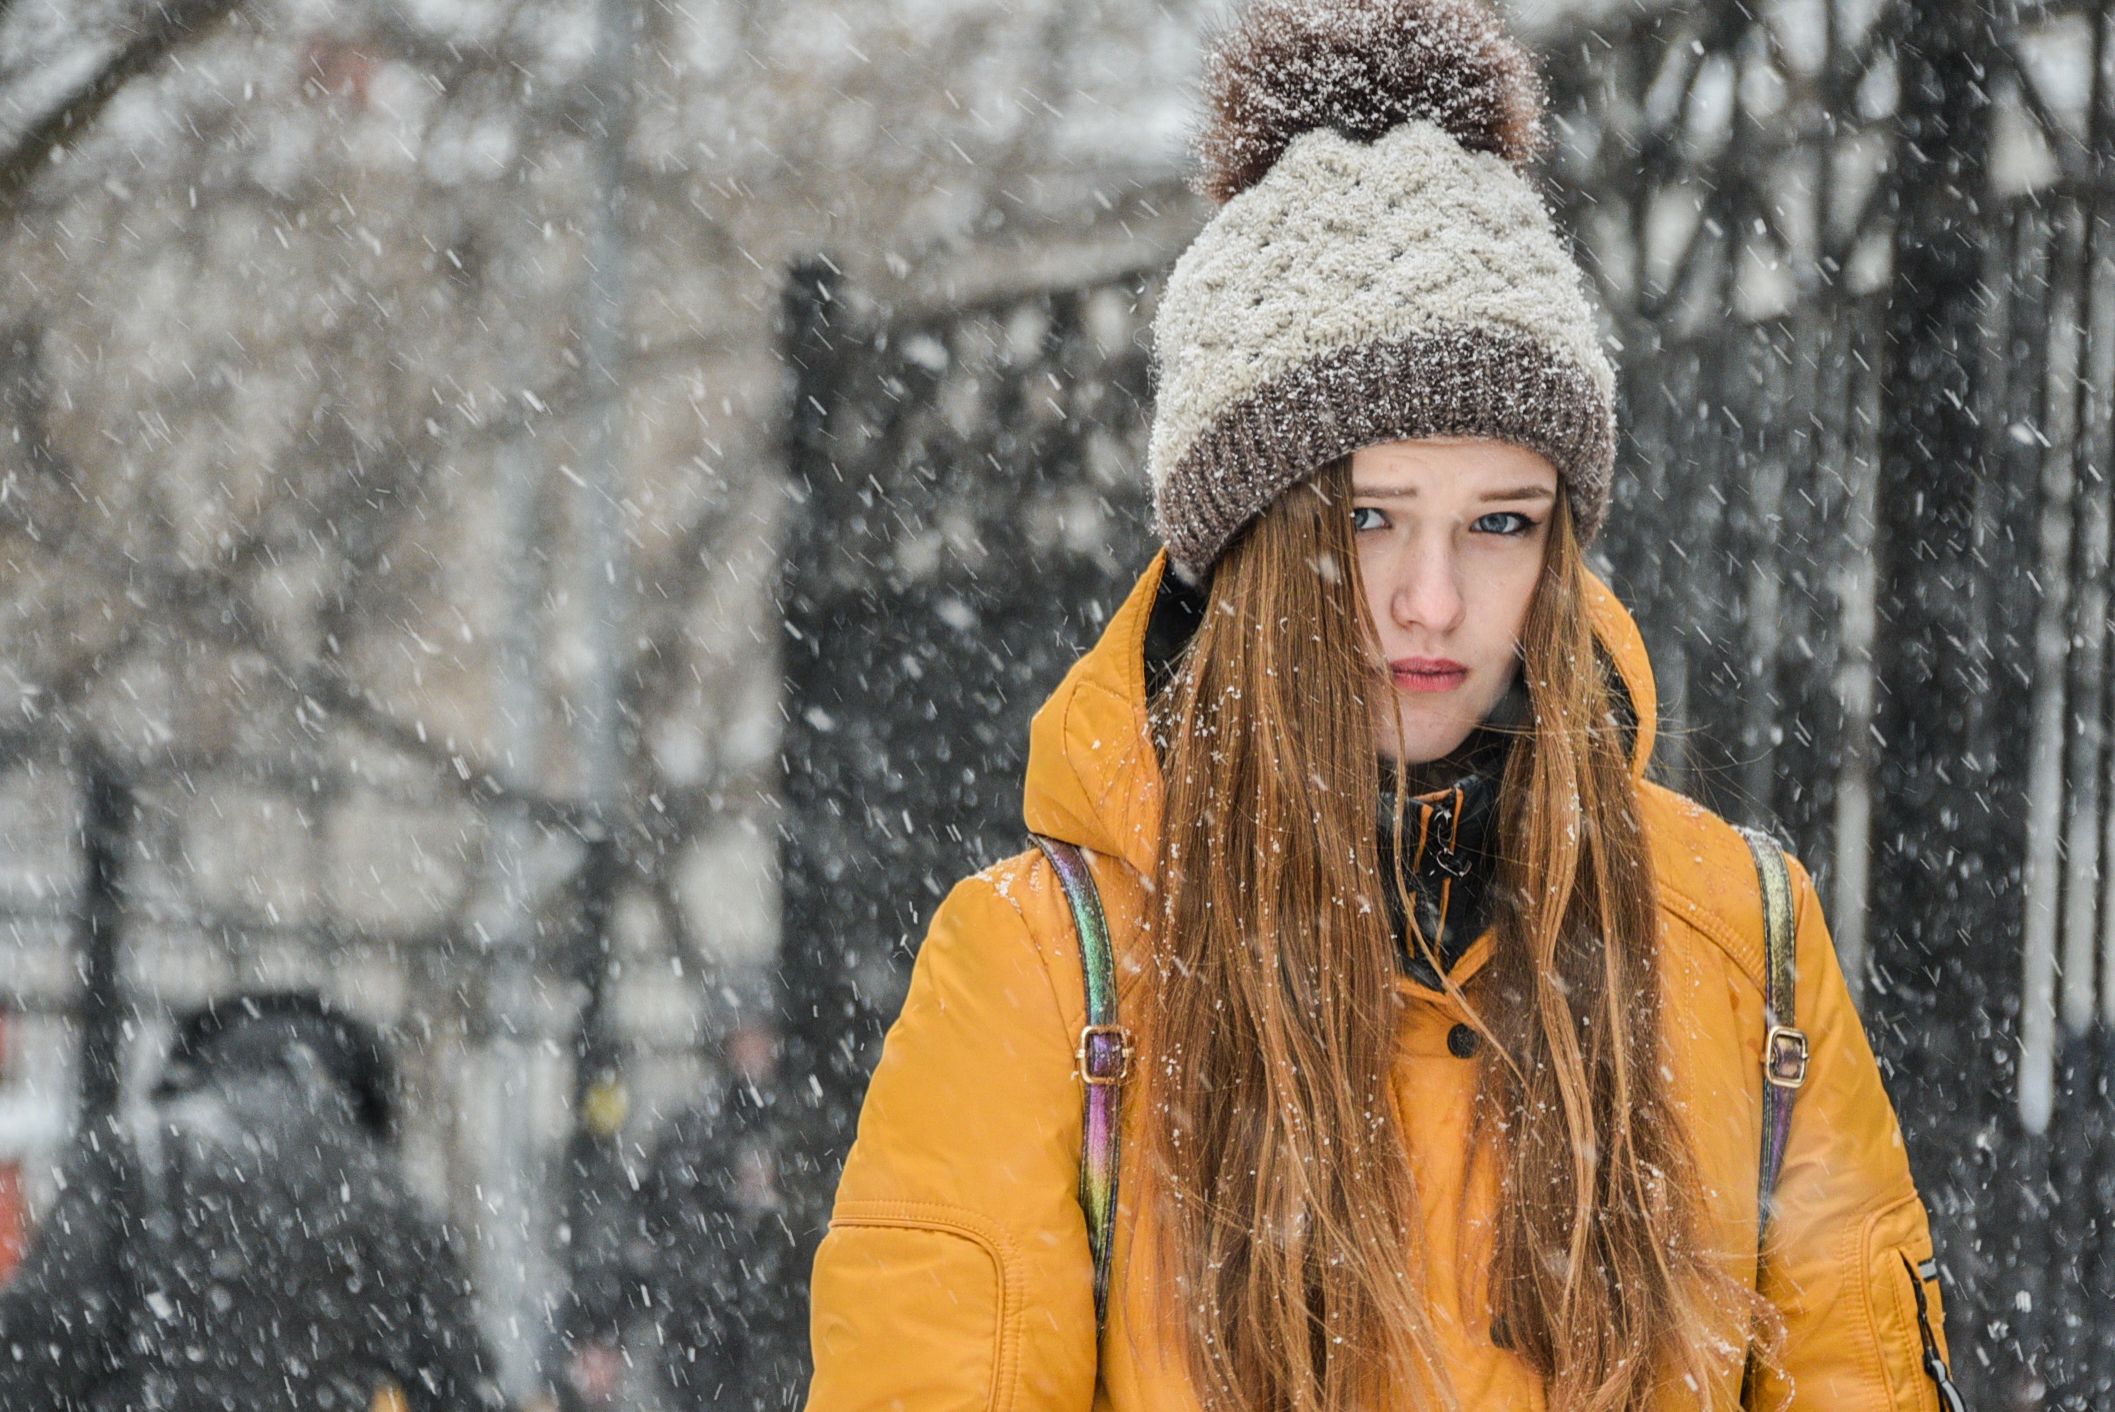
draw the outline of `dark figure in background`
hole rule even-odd
[[[145,1108],[84,1130],[63,1167],[61,1192],[38,1226],[24,1264],[0,1295],[0,1408],[146,1412],[482,1411],[501,1407],[456,1252],[407,1187],[392,1148],[394,1088],[388,1054],[372,1029],[304,992],[260,992],[229,998],[183,1017],[158,1085]]]
[[[803,1381],[805,1310],[790,1295],[794,1285],[794,1241],[783,1219],[776,1164],[783,1146],[770,1108],[756,1089],[736,1078],[713,1103],[677,1115],[667,1123],[642,1188],[642,1229],[656,1278],[646,1285],[655,1304],[658,1363],[675,1406],[684,1409],[779,1409],[793,1405]]]
[[[806,1381],[806,1309],[788,1293],[797,1275],[793,1236],[785,1223],[777,1163],[784,1144],[772,1097],[773,1038],[762,1028],[743,1026],[727,1037],[727,1074],[701,1102],[670,1117],[661,1126],[630,1209],[622,1256],[622,1292],[606,1284],[586,1295],[591,1333],[574,1355],[573,1379],[582,1407],[612,1406],[620,1396],[624,1363],[616,1345],[627,1338],[635,1361],[656,1368],[671,1408],[742,1412],[793,1407]]]

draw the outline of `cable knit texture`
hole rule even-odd
[[[1433,123],[1413,119],[1367,146],[1327,130],[1302,134],[1260,181],[1228,202],[1177,261],[1155,321],[1160,378],[1148,456],[1158,529],[1185,576],[1199,577],[1236,532],[1285,489],[1360,446],[1425,436],[1484,435],[1525,444],[1551,459],[1565,485],[1582,539],[1590,541],[1605,516],[1613,476],[1615,382],[1581,278],[1537,192],[1500,156],[1469,152]]]
[[[1589,290],[1528,170],[1544,144],[1544,89],[1533,62],[1483,0],[1254,0],[1208,61],[1209,114],[1198,138],[1198,189],[1225,203],[1177,261],[1155,317],[1156,402],[1148,452],[1157,527],[1181,576],[1198,582],[1229,541],[1284,490],[1359,447],[1393,440],[1462,435],[1508,440],[1538,451],[1558,469],[1583,541],[1597,534],[1609,502],[1616,435],[1614,370],[1603,350]]]

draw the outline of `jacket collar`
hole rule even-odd
[[[1158,845],[1163,793],[1158,762],[1149,737],[1146,717],[1145,640],[1168,561],[1164,548],[1154,556],[1096,642],[1072,667],[1032,719],[1023,811],[1026,827],[1123,860],[1142,875],[1151,874]],[[1642,780],[1655,738],[1656,689],[1643,641],[1630,613],[1598,577],[1587,571],[1588,608],[1595,634],[1613,661],[1636,718],[1631,755],[1632,778]]]

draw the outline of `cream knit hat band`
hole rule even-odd
[[[1148,455],[1157,526],[1178,573],[1200,582],[1225,546],[1281,493],[1359,446],[1428,436],[1483,435],[1534,449],[1556,467],[1583,542],[1598,532],[1609,503],[1615,442],[1615,374],[1601,347],[1583,279],[1540,196],[1506,157],[1466,147],[1436,121],[1414,116],[1367,142],[1324,128],[1298,133],[1255,182],[1231,197],[1180,257],[1161,300],[1154,331],[1158,384]]]

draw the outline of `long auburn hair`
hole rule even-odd
[[[1377,746],[1368,699],[1383,685],[1352,532],[1349,457],[1277,499],[1214,566],[1203,620],[1149,710],[1165,778],[1163,831],[1147,924],[1156,972],[1146,1007],[1147,1164],[1159,1202],[1158,1272],[1180,1306],[1187,1372],[1207,1408],[1278,1412],[1456,1406],[1422,1294],[1418,1205],[1390,1080],[1397,1044],[1399,962],[1379,889],[1392,886],[1413,917],[1398,867],[1383,867]],[[1701,1247],[1699,1181],[1660,1056],[1655,887],[1606,659],[1592,637],[1581,552],[1560,494],[1520,648],[1534,721],[1510,751],[1500,787],[1494,957],[1463,989],[1443,978],[1485,1040],[1468,1151],[1497,1162],[1499,1204],[1488,1294],[1506,1344],[1540,1374],[1555,1412],[1644,1408],[1669,1379],[1692,1378],[1696,1396],[1754,1325],[1775,1359],[1774,1314]],[[1394,850],[1403,847],[1399,763]]]

